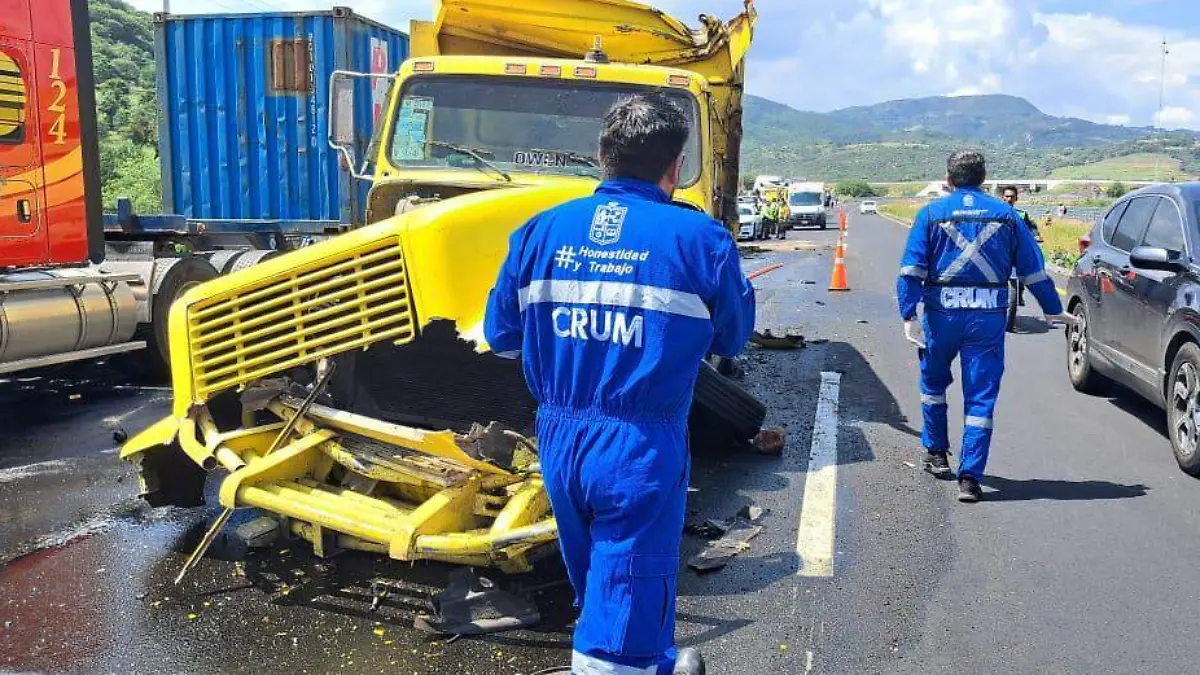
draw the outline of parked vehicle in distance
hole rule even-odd
[[[739,203],[738,207],[739,223],[738,241],[751,240],[756,240],[765,238],[763,220],[763,216],[750,204]]]
[[[873,201],[864,201],[860,203],[859,208],[860,214],[871,214],[873,215],[878,214],[878,209],[877,202]]]
[[[1067,309],[1079,322],[1067,332],[1067,369],[1073,387],[1081,392],[1093,392],[1108,378],[1142,395],[1166,411],[1171,445],[1180,468],[1189,474],[1200,476],[1200,183],[1149,186],[1121,198],[1080,242],[1081,259],[1067,283]]]
[[[755,178],[753,188],[753,192],[761,197],[765,197],[767,191],[778,189],[783,187],[785,182],[783,177],[777,176],[770,176],[762,175]]]
[[[789,209],[788,224],[793,228],[815,225],[821,229],[827,229],[827,220],[825,202],[825,184],[818,182],[797,182],[788,186],[787,203]]]

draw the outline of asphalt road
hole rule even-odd
[[[1044,330],[1031,307],[1008,345],[1009,358],[984,503],[956,504],[953,486],[920,473],[915,355],[902,338],[894,306],[894,274],[906,229],[888,219],[851,215],[848,239],[849,293],[827,293],[835,232],[793,232],[788,241],[746,254],[747,271],[782,262],[783,267],[759,278],[760,328],[805,334],[810,346],[800,351],[747,350],[745,384],[771,407],[768,423],[785,429],[789,447],[780,459],[735,449],[696,456],[689,511],[695,519],[730,517],[747,503],[766,508],[763,533],[726,569],[701,576],[687,569],[681,575],[678,636],[681,644],[701,647],[713,673],[1183,673],[1200,671],[1195,561],[1200,560],[1200,483],[1176,470],[1159,412],[1130,394],[1090,398],[1073,392],[1065,376],[1062,333]],[[558,567],[549,563],[531,577],[497,580],[536,599],[544,616],[538,629],[482,638],[432,640],[411,629],[412,619],[446,583],[447,566],[401,564],[352,553],[321,562],[300,544],[239,558],[226,551],[204,561],[180,589],[170,581],[213,511],[143,508],[136,500],[136,481],[114,456],[114,429],[138,430],[166,411],[163,391],[113,387],[102,378],[63,390],[57,383],[0,383],[0,669],[54,673],[529,673],[566,661],[573,613]],[[832,576],[809,576],[815,545],[831,535]],[[827,406],[817,422],[823,373],[840,376],[835,420]],[[394,590],[377,613],[369,612],[371,584],[383,581]],[[819,429],[836,422],[834,466],[817,466],[830,438]],[[685,556],[699,551],[706,542],[688,536]]]

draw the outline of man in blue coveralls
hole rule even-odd
[[[955,192],[924,207],[915,218],[901,263],[897,294],[906,337],[919,348],[925,470],[939,478],[950,478],[946,390],[952,382],[951,366],[956,357],[961,359],[965,412],[963,441],[958,476],[960,502],[976,502],[983,496],[980,487],[990,447],[996,404],[1003,372],[1009,278],[1014,270],[1039,302],[1048,320],[1068,323],[1055,285],[1045,271],[1041,251],[1019,213],[1009,205],[984,193],[981,187],[986,177],[985,157],[979,152],[957,152],[949,157],[947,180]],[[916,324],[918,305],[924,303],[923,332]]]
[[[570,202],[537,216],[512,236],[509,253],[489,301],[485,323],[486,340],[496,354],[522,357],[525,378],[539,406],[537,426],[541,467],[559,530],[559,545],[582,612],[575,630],[571,672],[577,675],[654,675],[658,673],[703,674],[703,662],[694,650],[674,650],[676,582],[690,468],[687,419],[701,360],[709,353],[731,357],[741,352],[754,325],[754,290],[742,273],[737,248],[728,230],[707,215],[671,204],[679,180],[689,128],[686,116],[666,98],[639,95],[616,104],[603,119],[599,158],[606,177],[592,197]]]

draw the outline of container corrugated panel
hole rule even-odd
[[[344,7],[327,11],[294,13],[156,16],[156,54],[160,110],[160,147],[165,208],[193,219],[310,221],[361,224],[368,185],[352,180],[341,169],[338,154],[328,145],[330,76],[334,70],[395,73],[408,54],[408,36],[354,14]],[[356,96],[356,127],[361,131],[359,157],[365,156],[378,110],[386,96],[386,85],[363,85],[362,95]]]

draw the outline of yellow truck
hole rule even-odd
[[[735,225],[744,59],[756,18],[752,2],[728,24],[703,15],[695,30],[651,8],[624,0],[533,0],[504,7],[482,0],[442,0],[433,22],[413,22],[410,58],[394,76],[335,73],[330,87],[331,143],[343,152],[347,170],[371,182],[367,226],[208,283],[190,292],[171,308],[170,335],[174,400],[172,414],[127,442],[120,456],[139,465],[145,498],[152,504],[198,505],[208,473],[220,474],[219,501],[225,508],[255,507],[276,515],[288,533],[310,541],[320,556],[342,549],[370,550],[401,560],[433,560],[524,571],[556,542],[556,527],[542,485],[533,430],[535,408],[517,364],[490,355],[481,331],[486,300],[514,231],[536,213],[593,191],[601,175],[596,162],[600,119],[621,96],[654,91],[674,100],[693,121],[678,203]],[[746,441],[760,428],[765,412],[757,401],[705,365],[693,409],[693,440]],[[354,157],[353,97],[380,91],[388,91],[368,157]]]

